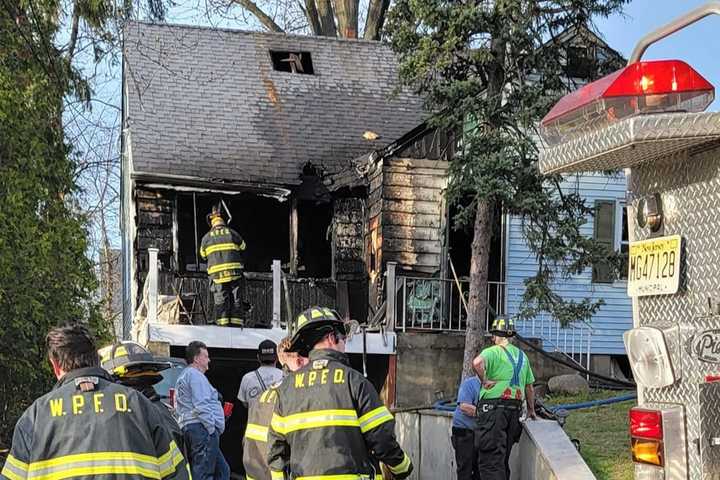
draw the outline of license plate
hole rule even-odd
[[[665,295],[677,293],[679,287],[681,244],[681,235],[663,237],[630,243],[629,252],[628,295],[633,296]]]

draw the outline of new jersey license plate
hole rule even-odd
[[[664,295],[677,293],[679,287],[680,269],[681,241],[680,234],[671,236],[663,237],[630,243],[629,250],[628,296]]]

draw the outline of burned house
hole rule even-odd
[[[212,203],[223,199],[231,216],[231,224],[247,242],[245,264],[255,320],[269,326],[271,315],[270,275],[272,260],[279,260],[290,282],[287,294],[291,308],[282,308],[283,319],[311,303],[330,303],[360,321],[366,318],[365,223],[368,193],[352,160],[403,135],[423,120],[418,98],[397,89],[395,61],[388,47],[376,42],[136,23],[127,26],[124,38],[122,204],[123,222],[125,334],[131,331],[133,314],[142,303],[143,285],[148,269],[148,247],[159,248],[160,275],[158,279],[160,294],[181,296],[180,321],[200,325],[211,323],[205,266],[199,256],[199,241],[208,229],[205,217]]]

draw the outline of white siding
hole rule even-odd
[[[613,284],[592,283],[592,270],[588,269],[583,274],[575,276],[568,280],[559,281],[555,291],[564,298],[580,300],[587,297],[605,300],[605,304],[592,319],[590,324],[594,331],[592,339],[592,354],[625,354],[622,338],[623,332],[632,327],[631,301],[626,292],[626,282],[620,281]],[[524,280],[537,272],[537,264],[534,255],[530,252],[522,235],[520,218],[510,217],[508,224],[507,257],[507,311],[509,316],[515,315],[518,311],[524,289]],[[585,199],[587,205],[594,205],[596,200],[607,200],[624,201],[627,182],[623,174],[608,176],[600,174],[569,175],[563,185],[565,191],[579,191]],[[582,231],[589,236],[593,236],[593,219],[589,218]],[[520,333],[530,336],[530,324],[523,325],[521,322],[518,326]],[[536,326],[536,337],[539,330],[539,322]],[[546,328],[550,319],[545,318]]]

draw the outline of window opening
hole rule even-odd
[[[622,262],[622,266],[619,278],[621,280],[627,280],[628,272],[629,244],[628,225],[627,207],[624,201],[617,201],[616,206],[615,243],[615,250],[621,254]]]
[[[180,272],[205,271],[207,267],[203,258],[195,259],[202,237],[210,230],[205,217],[213,205],[223,198],[232,216],[232,221],[229,225],[241,235],[247,244],[244,261],[246,272],[270,272],[272,260],[277,259],[284,263],[289,262],[289,228],[288,223],[289,207],[288,202],[281,202],[275,199],[247,193],[230,196],[197,193],[197,194],[178,194],[178,263]]]
[[[298,277],[312,277],[327,278],[331,276],[332,268],[332,249],[330,228],[332,223],[333,213],[332,203],[328,202],[318,203],[320,202],[299,200],[297,205],[298,211]]]
[[[304,51],[275,51],[271,50],[269,53],[273,64],[273,69],[278,71],[300,74],[314,75],[314,71],[310,52]]]

